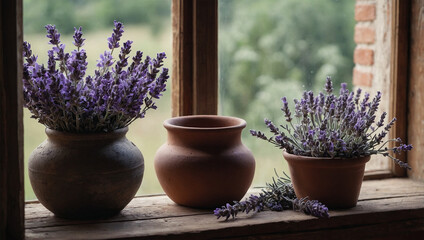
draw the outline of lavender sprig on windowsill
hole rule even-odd
[[[285,149],[289,153],[297,155],[317,157],[344,158],[351,158],[379,154],[390,158],[403,168],[411,169],[407,163],[403,162],[391,155],[412,150],[412,145],[402,144],[401,138],[385,140],[386,136],[396,120],[394,117],[388,124],[384,125],[386,114],[384,111],[376,123],[376,115],[381,99],[381,93],[377,92],[376,96],[370,101],[370,95],[366,92],[361,100],[362,89],[358,89],[356,93],[348,91],[346,83],[342,83],[339,96],[333,94],[332,80],[328,76],[325,87],[325,93],[320,92],[316,97],[312,91],[305,91],[301,100],[295,99],[294,114],[290,111],[286,97],[282,98],[282,110],[287,124],[277,126],[271,121],[265,118],[265,124],[272,134],[270,138],[260,131],[250,130],[251,135],[269,142],[281,149]],[[400,143],[397,147],[389,148],[385,146],[390,142]]]
[[[323,204],[315,200],[308,200],[307,198],[297,199],[291,181],[287,175],[284,175],[287,177],[281,177],[277,175],[277,180],[273,179],[273,183],[267,183],[267,188],[262,190],[262,192],[258,195],[252,195],[244,201],[234,201],[233,205],[228,203],[220,208],[214,209],[214,214],[218,219],[224,216],[226,221],[231,217],[234,219],[239,212],[244,212],[247,214],[250,212],[260,212],[267,208],[268,209],[274,211],[293,210],[302,212],[308,215],[311,215],[320,218],[329,218],[328,208]]]
[[[33,55],[30,43],[24,42],[23,53],[25,60],[23,67],[23,86],[24,104],[38,121],[47,127],[59,131],[83,133],[92,132],[107,132],[128,126],[136,119],[145,117],[146,111],[157,108],[155,100],[160,98],[166,89],[166,83],[169,77],[167,68],[163,68],[163,62],[166,57],[165,53],[158,53],[156,59],[151,59],[148,55],[143,62],[143,53],[139,51],[136,52],[131,64],[127,63],[133,42],[128,40],[121,47],[119,43],[125,28],[122,23],[114,21],[115,27],[111,36],[107,40],[109,50],[103,53],[97,63],[98,68],[92,76],[86,76],[87,62],[87,56],[85,51],[82,47],[84,43],[82,28],[76,28],[73,37],[76,49],[69,53],[65,53],[65,45],[60,42],[60,34],[54,25],[46,25],[48,41],[53,47],[48,52],[47,66],[37,64],[37,56]],[[121,48],[116,61],[113,56],[114,50]]]

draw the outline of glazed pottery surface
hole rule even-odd
[[[241,141],[241,133],[246,124],[244,120],[238,118],[209,115],[196,115],[169,119],[163,123],[168,132],[167,142],[158,149],[155,159],[155,169],[162,188],[171,199],[178,204],[191,207],[204,208],[210,208],[219,207],[228,202],[232,203],[235,200],[239,200],[244,196],[251,184],[255,169],[255,161],[252,153]]]
[[[29,177],[35,194],[40,202],[57,216],[65,218],[78,219],[102,218],[116,215],[132,200],[140,186],[144,171],[144,159],[137,147],[124,136],[129,128],[123,128],[107,133],[81,134],[67,133],[46,129],[47,139],[36,149],[32,153],[29,159]]]
[[[371,156],[367,156],[356,158],[335,158],[333,159],[329,158],[307,157],[290,154],[284,151],[283,154],[288,163],[291,175],[292,182],[297,197],[302,198],[307,197],[312,200],[317,200],[323,203],[331,209],[337,209],[350,208],[356,206],[359,195],[364,173],[365,165],[369,160]]]

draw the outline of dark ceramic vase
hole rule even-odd
[[[307,157],[290,154],[284,151],[283,155],[289,166],[292,182],[297,198],[302,198],[307,197],[312,200],[317,200],[323,203],[331,209],[342,209],[355,207],[358,199],[363,179],[365,166],[370,159],[370,156],[366,156],[357,158],[329,158]]]
[[[162,188],[171,199],[178,204],[198,208],[211,208],[218,207],[228,202],[232,203],[235,200],[239,200],[244,196],[251,184],[255,169],[255,161],[251,152],[241,141],[241,133],[246,124],[244,120],[238,118],[209,115],[198,115],[173,118],[165,121],[164,126],[168,132],[167,142],[159,148],[155,157],[155,169]]]
[[[135,145],[126,138],[127,128],[123,128],[107,133],[80,134],[65,133],[46,128],[47,140],[34,150],[29,158],[29,175],[32,187],[39,201],[49,210],[59,217],[74,219],[92,219],[109,217],[117,214],[132,200],[140,186],[144,172],[144,160],[142,154]]]

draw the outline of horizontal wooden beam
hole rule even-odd
[[[382,170],[366,171],[364,175],[364,180],[372,180],[383,179],[390,178],[394,176],[393,172],[391,170],[387,169],[388,170]]]

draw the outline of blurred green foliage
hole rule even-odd
[[[219,60],[220,76],[221,112],[226,115],[234,115],[245,118],[254,123],[258,122],[262,123],[263,117],[281,116],[279,109],[281,105],[279,99],[285,95],[289,99],[300,98],[303,90],[321,90],[327,74],[331,76],[336,88],[343,82],[351,84],[353,64],[353,52],[355,45],[353,40],[354,18],[354,7],[355,1],[327,0],[260,0],[245,0],[241,1],[229,0],[220,0],[219,5]]]
[[[247,121],[247,126],[243,134],[243,141],[253,152],[257,160],[258,169],[255,174],[254,184],[261,184],[270,180],[270,176],[274,169],[287,171],[288,167],[282,159],[281,150],[265,142],[250,136],[249,129],[253,129],[268,132],[263,121],[265,117],[279,124],[284,123],[284,117],[280,109],[282,105],[280,99],[285,95],[289,101],[289,107],[294,108],[293,99],[302,97],[303,90],[312,90],[316,93],[322,90],[327,76],[331,76],[336,92],[340,87],[340,83],[345,82],[352,88],[353,53],[355,45],[353,40],[354,26],[354,7],[355,1],[342,0],[219,0],[219,60],[220,114],[241,117]]]
[[[114,19],[120,21],[128,25],[133,24],[148,24],[156,31],[153,33],[159,33],[162,29],[167,21],[163,21],[170,18],[170,4],[171,0],[24,0],[24,34],[44,32],[44,26],[48,24],[52,24],[56,25],[61,33],[66,34],[73,33],[74,27],[83,26],[85,32],[111,27]]]

